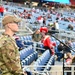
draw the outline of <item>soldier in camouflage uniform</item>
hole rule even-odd
[[[17,25],[19,21],[20,23],[21,19],[15,16],[11,15],[7,15],[3,18],[2,23],[5,29],[5,31],[0,37],[0,75],[27,75],[25,74],[24,74],[21,68],[20,60],[20,56],[18,50],[18,48],[16,44],[14,39],[13,38],[13,34],[18,31],[18,25]]]

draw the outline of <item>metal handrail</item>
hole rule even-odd
[[[48,66],[44,66],[40,65],[41,66],[35,65],[27,65],[29,66],[25,65],[25,68],[24,66],[23,71],[28,71],[25,69],[27,68],[28,69],[29,68],[31,70],[27,70],[30,72],[34,75],[36,74],[37,75],[51,75],[49,74],[54,75],[51,73],[55,73],[55,75],[58,75],[59,72],[61,75],[63,75],[63,69],[58,69],[57,68],[57,67],[61,68],[59,67],[63,68],[62,65],[56,65],[54,66],[50,65],[50,67],[55,68],[57,69],[54,70],[49,70],[51,71],[44,70],[46,71],[40,71],[34,70],[34,67],[46,67]]]

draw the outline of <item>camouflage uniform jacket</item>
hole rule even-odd
[[[14,39],[11,37],[7,35],[1,35],[0,38],[0,75],[23,75],[22,72],[23,74],[21,67],[20,60],[20,56],[18,50],[18,48],[16,44]]]

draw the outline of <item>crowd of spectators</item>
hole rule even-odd
[[[59,22],[62,21],[67,22],[72,24],[67,24],[67,28],[65,29],[73,30],[74,29],[74,25],[70,25],[73,24],[75,24],[75,20],[74,17],[69,17],[69,16],[65,17],[64,18],[64,13],[60,12],[60,13],[55,9],[44,9],[44,10],[40,8],[30,8],[29,10],[25,9],[24,8],[22,12],[15,9],[12,10],[11,8],[11,12],[17,15],[23,19],[25,20],[30,19],[36,18],[33,20],[35,21],[30,23],[34,24],[32,23],[36,24],[36,23],[43,26],[49,26],[51,30],[59,30],[60,27],[58,26],[60,25]],[[65,60],[64,64],[67,65],[69,65],[74,64],[75,60],[74,54],[73,56],[71,52],[72,46],[71,45],[72,41],[69,41],[69,40],[65,42],[65,45],[61,43],[59,44],[57,48],[59,50],[57,51],[59,52],[55,53],[57,56],[57,60],[60,62],[63,57]],[[24,44],[20,39],[18,36],[17,38],[15,38],[17,46],[18,46],[20,51],[21,50],[24,48]],[[9,12],[9,8],[7,6],[5,9],[7,11],[4,12],[4,7],[2,6],[0,6],[0,12],[1,16],[3,16],[5,12]],[[71,15],[70,16],[71,16],[75,14],[73,13],[69,13],[71,12],[67,13]],[[54,50],[53,49],[53,53],[54,55]],[[37,15],[37,16],[34,15],[38,14]],[[63,54],[64,51],[65,54]],[[40,14],[38,13],[41,12]],[[64,57],[65,56],[67,57]]]

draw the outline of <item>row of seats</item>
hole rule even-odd
[[[28,35],[30,36],[20,36],[20,40],[24,42],[24,45],[33,45],[32,38],[32,36]]]
[[[41,66],[45,66],[48,62],[51,56],[50,57],[50,53],[49,50],[46,50],[36,61],[34,65],[35,66],[34,70],[39,71],[45,70],[43,69],[45,68]]]
[[[31,45],[26,48],[20,51],[20,59],[22,60],[26,58],[28,56],[34,52],[34,50]]]
[[[32,41],[32,36],[22,36],[21,35],[20,40],[24,41],[27,40]]]
[[[44,70],[45,71],[49,71],[51,69],[51,65],[54,65],[55,63],[55,57],[56,56],[52,55],[47,64]]]
[[[33,45],[33,42],[28,40],[24,40],[24,45]]]
[[[35,52],[34,52],[28,56],[27,55],[27,59],[26,57],[25,59],[21,61],[22,67],[26,66],[24,65],[29,65],[38,58],[38,54],[36,50]]]

